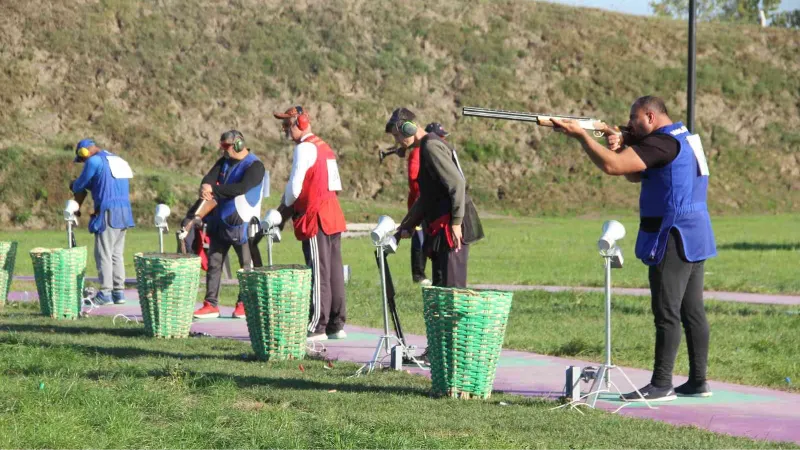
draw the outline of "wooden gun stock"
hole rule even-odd
[[[176,235],[181,253],[188,253],[185,240],[180,237],[185,236],[191,228],[197,225],[217,206],[217,202],[213,198],[209,201],[200,198],[189,210],[184,220],[187,218],[193,219],[175,233]]]

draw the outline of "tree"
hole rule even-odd
[[[674,18],[687,19],[689,14],[689,0],[651,0],[650,5],[657,16],[673,17]],[[696,0],[696,16],[699,21],[715,19],[724,6],[730,0]]]
[[[759,23],[759,10],[763,10],[766,16],[773,18],[773,26],[797,27],[797,23],[800,19],[800,9],[786,13],[776,13],[782,0],[696,0],[696,14],[698,21],[708,21],[712,20]],[[651,0],[650,4],[656,15],[684,19],[688,18],[689,8],[689,0]]]
[[[767,17],[771,17],[773,13],[777,10],[782,0],[730,0],[722,7],[722,20],[756,23],[759,23],[759,10],[762,9]]]
[[[772,20],[771,26],[800,29],[800,10],[794,10],[792,11],[782,12],[775,15]]]

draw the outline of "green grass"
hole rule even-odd
[[[634,419],[592,411],[584,415],[564,410],[552,411],[553,402],[499,394],[486,401],[462,401],[428,398],[430,383],[425,377],[393,372],[376,373],[368,377],[350,378],[358,366],[335,361],[331,369],[321,360],[305,360],[300,371],[298,362],[261,362],[249,360],[250,346],[237,341],[196,338],[164,341],[145,338],[140,325],[112,323],[110,319],[97,317],[73,322],[56,322],[36,316],[32,305],[7,309],[0,316],[0,448],[319,448],[620,448],[795,448],[794,444],[753,441],[721,435],[690,427],[678,428],[654,421]]]
[[[647,287],[647,267],[635,258],[634,251],[638,219],[629,213],[609,214],[588,218],[501,218],[483,219],[487,238],[471,248],[469,271],[469,283],[495,283],[582,286],[603,286],[602,258],[598,255],[596,244],[603,221],[612,218],[620,220],[626,227],[628,235],[621,241],[626,263],[623,269],[614,271],[613,282],[616,287]],[[771,293],[800,293],[800,281],[795,270],[800,263],[800,215],[777,215],[773,216],[724,216],[712,218],[719,256],[706,262],[705,286],[707,290],[720,290]],[[52,231],[2,231],[0,240],[19,240],[16,274],[32,275],[31,259],[28,255],[30,249],[39,246],[64,246],[65,233]],[[343,263],[351,265],[355,280],[370,280],[374,278],[375,266],[370,241],[365,237],[345,240],[343,247]],[[136,252],[153,251],[158,249],[158,237],[155,229],[137,228],[127,234],[125,260],[128,277],[134,278],[133,256]],[[287,224],[282,243],[276,245],[274,258],[277,263],[299,263],[303,261],[300,247]],[[353,203],[345,203],[350,222],[376,220],[375,208]],[[398,255],[390,260],[400,279],[410,279],[408,263],[408,241],[402,241]],[[80,245],[87,245],[93,255],[93,238],[82,226],[75,236]],[[174,233],[165,234],[165,250],[175,251]],[[396,207],[384,209],[398,221],[402,216],[402,209]],[[92,257],[87,272],[89,276],[96,276]],[[234,255],[232,267],[235,271],[237,265]],[[265,243],[262,247],[262,255],[266,257]]]
[[[601,286],[603,281],[602,260],[596,252],[596,241],[602,220],[594,219],[490,219],[485,220],[487,239],[471,249],[470,283],[517,283]],[[800,379],[800,367],[793,356],[800,353],[796,332],[800,327],[799,307],[761,306],[708,301],[707,308],[712,326],[712,341],[709,374],[714,379],[797,391],[796,385],[786,385],[785,378]],[[706,288],[797,293],[800,289],[793,268],[799,264],[800,228],[796,226],[797,216],[723,217],[713,220],[721,255],[707,264]],[[515,295],[505,346],[512,348],[554,355],[599,361],[602,356],[603,317],[602,294],[519,292]],[[370,242],[366,237],[343,240],[343,260],[352,268],[352,278],[347,290],[349,323],[377,327],[383,326],[378,276]],[[652,365],[653,329],[648,297],[615,297],[614,322],[615,362],[648,370]],[[398,290],[398,306],[404,326],[409,332],[425,334],[419,288],[411,283],[407,241],[402,241],[399,253],[391,256],[389,262]],[[31,274],[29,248],[36,246],[62,245],[63,233],[49,232],[4,233],[0,239],[20,238],[17,274]],[[626,267],[613,273],[615,286],[647,286],[647,268],[632,256],[635,234],[630,234],[622,242],[626,257]],[[156,231],[137,229],[127,237],[126,258],[130,277],[136,277],[131,267],[135,251],[152,251],[157,245]],[[281,264],[303,263],[300,245],[286,228],[283,243],[275,245],[275,262]],[[223,286],[221,296],[222,304],[234,305],[238,290],[237,286]],[[683,348],[677,361],[676,373],[687,374],[688,368]],[[11,289],[35,291],[32,283],[15,282]],[[92,244],[90,236],[81,230],[77,238],[80,244]],[[633,219],[618,216],[631,232],[637,228]],[[198,301],[203,300],[203,292],[198,292]],[[92,277],[96,272],[90,267],[88,274]]]

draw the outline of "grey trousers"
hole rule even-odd
[[[237,255],[239,262],[241,268],[257,267],[261,267],[260,254],[258,261],[254,261],[251,252],[251,246],[250,242],[244,245],[233,245],[216,236],[212,235],[210,241],[208,253],[208,265],[205,300],[213,306],[217,308],[224,260],[230,248],[233,247]],[[242,301],[240,297],[237,301]]]
[[[120,291],[124,290],[125,275],[124,256],[124,252],[126,229],[116,229],[111,227],[107,221],[105,230],[101,233],[95,233],[95,261],[101,287],[100,291],[106,296],[110,296],[112,291]]]

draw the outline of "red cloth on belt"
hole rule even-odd
[[[452,234],[452,229],[450,225],[451,215],[447,214],[441,216],[429,225],[427,231],[430,236],[435,236],[444,229],[446,239],[449,247],[451,248],[455,248],[454,240]]]
[[[195,238],[193,242],[193,246],[192,250],[196,255],[200,256],[201,262],[201,267],[203,271],[208,271],[208,257],[206,249],[206,244],[210,244],[210,237],[203,230],[203,226],[195,228]]]

